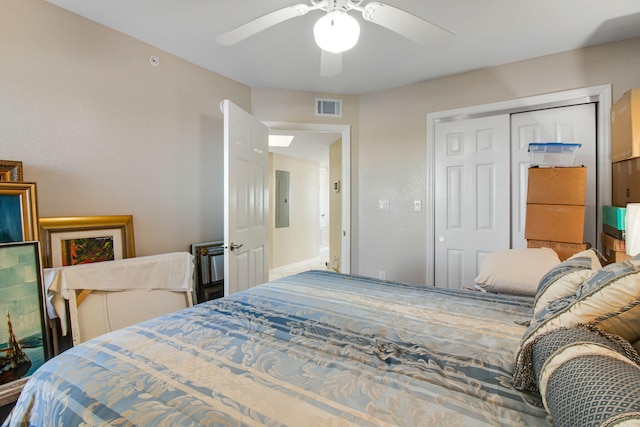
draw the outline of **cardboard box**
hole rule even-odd
[[[561,242],[568,243],[584,243],[584,228],[585,206],[538,204],[527,204],[526,209],[525,239]]]
[[[626,92],[619,100],[615,102],[611,109],[611,158],[612,162],[617,162],[623,160],[640,156],[640,88],[635,88]]]
[[[631,258],[631,256],[627,255],[625,251],[625,242],[617,239],[604,233],[601,234],[602,249],[602,253],[605,257],[607,261],[606,263],[609,264],[624,261]]]
[[[625,206],[629,203],[640,203],[640,158],[635,158],[617,162],[612,164],[612,205],[617,206]]]
[[[575,254],[584,250],[588,249],[590,245],[586,243],[577,244],[575,243],[569,243],[548,241],[534,240],[527,240],[527,248],[538,248],[545,247],[550,248],[555,251],[558,255],[561,261],[563,261]]]
[[[625,241],[617,239],[602,232],[601,239],[603,246],[613,251],[625,252]]]
[[[587,173],[587,167],[561,167],[557,168],[529,168],[528,173],[528,182],[527,203],[538,204],[581,205],[585,204]]]

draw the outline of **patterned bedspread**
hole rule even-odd
[[[550,426],[538,395],[519,392],[510,386],[516,348],[525,328],[515,322],[530,319],[531,299],[402,284],[328,272],[312,271],[281,279],[226,298],[205,303],[96,338],[51,359],[31,377],[6,425],[63,426],[92,425],[189,426],[193,425],[226,426],[483,426]]]

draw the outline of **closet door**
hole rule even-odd
[[[552,142],[579,143],[583,145],[577,152],[575,161],[576,165],[583,165],[587,167],[587,186],[585,206],[585,227],[584,231],[585,241],[597,246],[597,165],[596,122],[596,103],[584,104],[519,113],[511,115],[512,165],[512,179],[513,183],[512,192],[512,247],[517,248],[527,247],[524,234],[529,161],[528,144],[532,142]]]
[[[458,288],[473,286],[481,259],[489,252],[506,249],[510,247],[510,147],[509,114],[439,123],[435,127],[435,260],[435,286]]]

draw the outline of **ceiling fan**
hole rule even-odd
[[[298,4],[280,9],[257,18],[216,37],[217,42],[222,45],[234,45],[268,28],[293,18],[305,15],[310,11],[319,10],[326,11],[325,15],[318,20],[314,28],[314,35],[316,42],[321,49],[321,76],[330,77],[340,74],[342,67],[342,53],[354,47],[358,40],[360,30],[358,21],[347,13],[354,9],[362,14],[363,19],[386,28],[422,45],[436,45],[448,42],[453,37],[452,33],[430,22],[397,8],[384,3],[374,1],[363,5],[363,0],[309,0],[312,5]]]

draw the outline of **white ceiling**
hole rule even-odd
[[[640,36],[640,0],[384,0],[389,4],[436,24],[455,34],[453,42],[445,47],[423,47],[388,30],[366,21],[355,11],[350,12],[361,23],[361,37],[356,47],[344,54],[343,71],[338,77],[320,78],[320,50],[315,44],[312,33],[313,25],[323,12],[315,11],[277,25],[233,46],[219,46],[214,38],[219,34],[267,13],[305,0],[47,0],[57,5],[251,87],[297,90],[343,94],[366,94],[443,76],[602,43]]]
[[[269,134],[276,135],[289,135],[294,137],[289,147],[270,147],[269,151],[273,153],[283,154],[291,157],[295,157],[320,163],[321,167],[329,164],[329,146],[338,140],[343,136],[341,134],[328,132],[296,131],[284,130],[276,130],[272,129]]]

